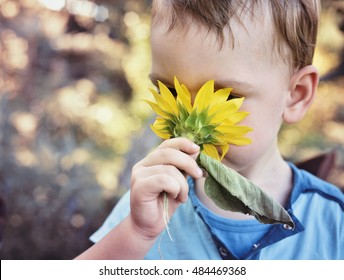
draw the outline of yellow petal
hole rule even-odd
[[[217,160],[220,160],[220,157],[216,148],[213,144],[204,144],[203,146],[203,150],[202,152],[207,155]]]
[[[210,107],[211,108],[216,105],[225,103],[227,101],[228,97],[229,96],[232,89],[233,88],[224,88],[219,90],[217,90],[213,95],[212,93],[212,97],[209,103]]]
[[[150,89],[150,91],[153,95],[155,99],[157,104],[160,108],[166,112],[172,112],[172,108],[171,107],[164,98],[163,98],[161,94],[157,93],[154,89]]]
[[[165,131],[166,125],[166,123],[164,119],[158,117],[154,123],[155,124],[151,125],[151,128],[155,134],[159,136],[159,137],[163,139],[167,139],[171,138],[171,135]]]
[[[231,102],[232,100],[229,101],[224,103],[220,103],[214,106],[209,109],[209,114],[210,116],[214,114],[216,117],[220,117],[217,115],[220,113],[223,115],[229,115],[237,111],[238,109],[237,104],[233,102]]]
[[[180,84],[176,77],[174,77],[174,82],[175,88],[177,92],[177,102],[181,102],[190,114],[192,110],[191,99],[191,95],[190,93],[185,86],[181,85]]]
[[[253,142],[252,141],[250,138],[249,138],[241,136],[239,138],[239,136],[237,137],[232,137],[231,140],[231,144],[239,146],[247,145]]]
[[[162,97],[167,103],[170,107],[171,109],[171,113],[178,115],[179,109],[178,111],[177,103],[175,98],[168,88],[162,83],[159,80],[158,83],[160,91]]]
[[[214,80],[210,80],[204,84],[198,92],[195,99],[193,107],[194,109],[197,108],[197,111],[200,112],[202,111],[209,106],[209,100],[214,92]]]
[[[225,143],[237,145],[246,145],[251,143],[252,141],[250,138],[243,136],[247,133],[253,130],[249,127],[245,126],[239,126],[233,125],[231,129],[228,128],[227,130],[221,129],[221,131],[222,135],[217,135],[216,140],[220,143]]]
[[[240,108],[245,98],[243,97],[239,98],[237,98],[229,100],[228,102],[230,102],[234,104],[237,108],[238,109]]]
[[[183,84],[181,84],[181,86],[184,92],[189,96],[190,96],[190,102],[191,100],[191,94],[187,87]]]
[[[229,119],[227,118],[231,115],[229,113],[224,110],[220,110],[215,114],[211,114],[211,117],[209,118],[210,124],[216,124],[214,125],[220,124],[226,122],[230,123]]]
[[[156,114],[167,119],[170,119],[171,117],[171,115],[165,111],[157,104],[153,102],[148,100],[144,100],[145,102],[149,104]]]
[[[254,130],[250,127],[246,126],[241,126],[230,124],[226,123],[228,124],[220,124],[216,129],[216,130],[225,135],[229,135],[227,134],[234,135],[238,135],[238,134],[242,135],[248,133],[248,132]]]
[[[225,145],[221,145],[219,146],[221,150],[221,156],[220,160],[222,160],[228,151],[229,149],[229,145],[227,144]]]
[[[170,134],[163,132],[156,128],[152,125],[151,124],[151,128],[154,133],[159,137],[166,140],[169,139],[170,139],[171,135],[170,137]]]
[[[237,124],[238,123],[244,119],[249,115],[249,113],[244,111],[241,111],[237,112],[228,116],[228,120],[232,122],[233,124]]]

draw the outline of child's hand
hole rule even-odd
[[[168,194],[169,215],[171,216],[179,205],[187,200],[188,194],[188,186],[186,176],[189,175],[195,178],[201,178],[202,172],[195,161],[199,153],[199,147],[189,140],[185,138],[173,138],[175,139],[166,140],[151,153],[133,167],[131,182],[131,217],[132,225],[137,232],[148,239],[153,239],[157,237],[166,226],[163,219],[163,206],[162,191]]]

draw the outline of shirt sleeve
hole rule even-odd
[[[123,196],[118,202],[104,222],[98,230],[90,236],[90,240],[95,243],[99,241],[117,225],[126,217],[127,217],[130,212],[130,191],[127,191]]]

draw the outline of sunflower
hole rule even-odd
[[[158,116],[151,128],[160,138],[167,139],[178,137],[186,137],[193,141],[200,146],[202,152],[196,161],[206,172],[205,177],[204,188],[207,195],[219,207],[225,210],[253,215],[257,220],[263,223],[283,223],[294,227],[294,223],[286,210],[252,182],[220,162],[228,151],[230,145],[247,145],[252,141],[244,135],[248,132],[253,130],[249,127],[238,125],[249,113],[239,110],[245,98],[232,98],[231,94],[232,88],[225,88],[214,91],[214,80],[207,81],[199,90],[193,103],[190,92],[185,85],[180,84],[175,76],[174,82],[176,98],[165,84],[158,81],[158,91],[151,89],[156,102],[145,100],[152,108]],[[169,230],[168,200],[167,193],[163,191],[163,216],[168,234],[172,240]]]
[[[185,85],[179,83],[178,79],[175,76],[174,81],[175,90],[177,95],[176,98],[166,85],[158,81],[159,92],[150,88],[156,102],[145,100],[152,108],[157,115],[155,122],[151,127],[155,134],[164,139],[168,139],[178,137],[186,137],[201,147],[201,152],[217,160],[221,160],[227,152],[230,144],[237,145],[248,145],[252,140],[244,136],[248,132],[252,130],[250,127],[237,125],[250,113],[239,110],[245,98],[230,98],[232,88],[226,88],[220,89],[214,92],[214,80],[207,81],[199,90],[192,105],[191,94]]]

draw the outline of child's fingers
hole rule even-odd
[[[169,147],[174,149],[179,150],[190,155],[196,154],[200,151],[200,147],[194,143],[190,140],[186,138],[171,138],[173,139],[166,140],[161,143],[157,148],[157,149],[161,149]]]
[[[150,179],[155,178],[151,176],[153,176],[159,174],[165,174],[173,178],[179,183],[181,189],[179,195],[178,193],[178,198],[181,202],[185,202],[187,200],[188,192],[188,185],[187,181],[182,173],[175,166],[169,165],[156,165],[154,166],[146,167],[142,168],[138,168],[132,178],[132,183],[135,184],[135,180],[138,180],[135,178],[145,178],[150,177]]]
[[[145,159],[142,163],[145,167],[157,165],[172,165],[190,175],[195,178],[200,178],[202,175],[202,170],[198,166],[195,160],[188,155],[172,148],[161,148],[163,149],[156,150],[156,152],[149,155]]]
[[[156,150],[139,163],[139,166],[147,167],[157,165],[172,165],[181,170],[185,172],[195,178],[200,178],[202,175],[202,170],[198,166],[195,160],[189,155],[177,150],[173,148],[168,147],[166,148],[161,148]]]
[[[140,181],[141,186],[149,186],[149,188],[140,188],[140,193],[149,200],[154,199],[163,191],[167,193],[174,199],[176,199],[180,194],[183,189],[185,189],[180,183],[180,182],[173,177],[167,174],[156,174],[145,178],[141,178]]]

